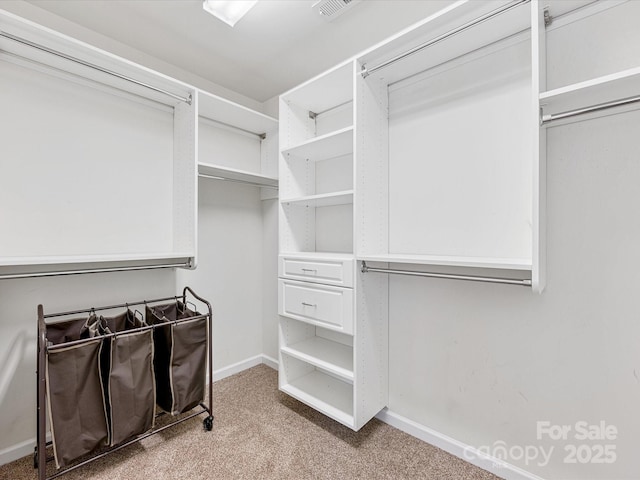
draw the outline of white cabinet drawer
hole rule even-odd
[[[329,329],[353,335],[353,289],[336,287],[286,280],[279,280],[279,314]]]
[[[279,258],[279,276],[282,277],[348,287],[353,287],[353,270],[354,258],[309,258],[281,255]]]

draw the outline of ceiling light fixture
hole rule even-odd
[[[215,16],[222,21],[233,27],[242,17],[248,13],[250,9],[254,7],[258,0],[203,0],[203,9],[207,12]]]

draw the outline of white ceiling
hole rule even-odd
[[[233,29],[202,10],[202,0],[26,0],[31,4],[103,35],[113,38],[138,50],[258,101],[263,102],[281,93],[406,27],[450,3],[452,0],[363,0],[331,22],[326,22],[310,8],[316,0],[261,0]]]

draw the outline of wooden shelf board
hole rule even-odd
[[[382,254],[378,255],[357,255],[357,261],[370,261],[390,263],[401,263],[427,265],[461,267],[468,267],[511,270],[528,271],[532,270],[532,262],[528,259],[497,258],[481,257],[441,256],[431,255],[388,254],[387,254]]]
[[[286,204],[297,204],[302,206],[315,207],[321,207],[341,205],[353,203],[353,190],[348,190],[346,191],[337,192],[287,199],[281,199],[281,203]]]
[[[311,139],[301,144],[282,151],[284,155],[291,156],[296,158],[314,161],[329,159],[353,153],[353,125],[331,133]]]
[[[310,373],[280,387],[280,389],[284,392],[341,423],[352,428],[354,424],[353,409],[353,389],[352,385],[343,382],[317,370],[315,370]]]
[[[355,258],[353,253],[333,252],[291,252],[281,251],[279,254],[280,257],[295,258],[301,258],[307,260],[352,260]]]
[[[265,185],[266,186],[278,186],[278,179],[274,177],[269,176],[247,171],[216,165],[203,163],[202,163],[198,163],[198,170],[199,174],[208,175],[236,181],[242,181]]]
[[[293,357],[339,376],[347,381],[352,382],[354,378],[353,367],[353,348],[321,337],[314,336],[308,339],[281,348],[282,352]]]
[[[541,93],[539,97],[541,106],[545,115],[577,109],[640,95],[640,66],[631,69],[573,84]]]
[[[221,123],[245,130],[260,135],[269,132],[276,132],[278,127],[278,120],[266,115],[212,94],[199,90],[199,115],[205,118]]]

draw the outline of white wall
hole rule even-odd
[[[548,286],[541,296],[521,287],[392,276],[390,282],[390,410],[472,446],[494,447],[499,440],[510,446],[539,446],[555,448],[547,467],[507,457],[507,461],[548,479],[590,479],[638,478],[640,463],[637,447],[640,436],[640,323],[636,289],[640,283],[640,227],[637,195],[640,182],[640,145],[635,141],[640,124],[640,111],[550,129],[548,140]],[[568,441],[537,440],[535,422],[547,420],[554,424],[572,425],[581,420],[595,425],[602,420],[617,427],[619,434],[615,441],[576,441],[571,434]],[[615,444],[618,461],[612,464],[565,464],[565,445],[572,444]]]
[[[262,353],[263,259],[263,232],[262,209],[259,189],[230,182],[199,178],[198,245],[198,268],[192,271],[184,270],[177,273],[178,284],[189,285],[213,304],[213,329],[214,371]]]
[[[266,200],[262,202],[263,238],[262,248],[263,252],[263,291],[262,326],[263,330],[262,337],[262,354],[277,360],[278,356],[278,286],[277,282],[278,272],[278,199]]]

